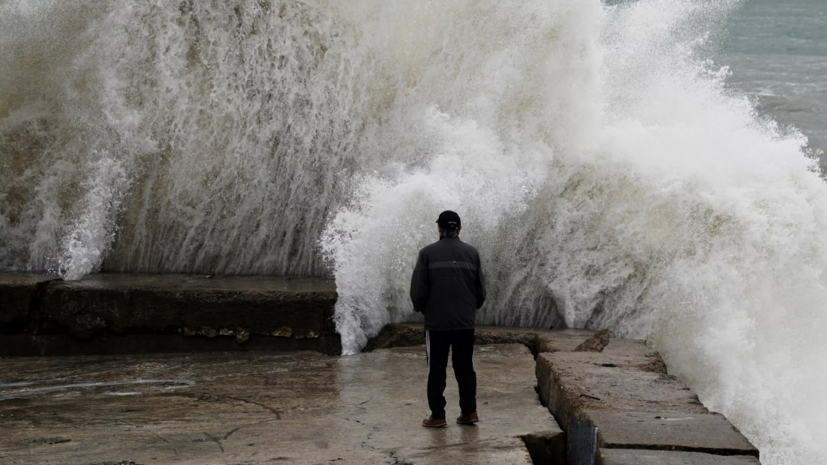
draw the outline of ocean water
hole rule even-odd
[[[729,82],[732,87],[753,97],[761,114],[774,119],[783,126],[800,131],[809,138],[809,145],[814,152],[827,150],[827,2],[819,0],[749,0],[732,15],[727,24],[724,42],[718,61],[730,67],[732,72]]]
[[[812,157],[823,136],[818,22],[822,5],[730,0],[643,0],[605,4],[597,0],[504,0],[215,1],[0,0],[0,270],[52,270],[71,280],[99,271],[327,275],[334,277],[340,294],[335,316],[346,354],[356,352],[387,322],[416,320],[406,293],[417,249],[436,239],[434,220],[439,211],[450,208],[463,215],[463,238],[478,247],[486,267],[490,299],[479,315],[480,324],[611,329],[622,336],[648,338],[709,408],[725,414],[760,448],[764,465],[826,464],[827,456],[826,342],[821,333],[827,319],[827,188]]]

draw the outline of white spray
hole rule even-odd
[[[477,321],[488,324],[609,328],[625,336],[649,338],[667,359],[671,370],[689,383],[709,408],[725,413],[761,449],[763,464],[826,464],[827,407],[819,389],[827,380],[820,330],[826,315],[827,193],[801,150],[804,139],[756,116],[752,103],[725,88],[726,71],[704,59],[734,1],[647,0],[607,7],[596,0],[422,2],[417,0],[203,2],[147,0],[108,2],[6,0],[0,3],[0,262],[2,269],[58,269],[70,280],[95,271],[335,274],[340,296],[336,318],[346,352],[356,352],[387,322],[415,319],[406,293],[416,251],[436,238],[434,219],[445,208],[463,215],[463,239],[480,248],[492,297]]]

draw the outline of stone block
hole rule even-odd
[[[537,355],[535,367],[540,398],[567,433],[567,462],[572,465],[591,465],[599,462],[598,451],[619,449],[697,452],[715,456],[743,455],[758,458],[758,450],[723,416],[709,412],[687,386],[675,377],[667,374],[663,360],[642,341],[610,338],[607,344],[601,344],[603,352],[574,352],[591,335],[551,331],[538,334],[538,347],[554,349]]]
[[[597,465],[759,465],[759,460],[752,456],[725,456],[694,452],[645,450],[637,449],[599,449]]]
[[[758,456],[758,451],[723,415],[713,413],[699,414],[638,412],[596,410],[588,412],[589,418],[598,429],[600,442],[600,447],[634,449],[674,450],[702,452],[720,455],[745,455]]]
[[[536,340],[535,344],[537,353],[554,352],[570,352],[595,334],[595,332],[586,330],[565,329],[563,330],[541,331],[536,332]]]

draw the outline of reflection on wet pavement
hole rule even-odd
[[[310,352],[272,353],[264,352],[87,357],[9,358],[0,360],[0,460],[4,464],[64,463],[73,464],[131,461],[140,464],[180,463],[187,464],[329,463],[336,460],[345,463],[530,463],[519,435],[558,428],[547,411],[539,403],[534,388],[534,362],[529,352],[520,345],[500,345],[479,348],[477,355],[481,424],[471,428],[450,423],[448,428],[435,430],[421,428],[420,422],[428,413],[425,397],[426,366],[423,347],[391,349],[340,358]],[[449,417],[458,415],[456,384],[449,378],[447,392]]]

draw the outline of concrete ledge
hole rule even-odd
[[[589,411],[589,417],[599,428],[599,432],[601,447],[633,449],[659,449],[701,452],[722,455],[751,455],[757,452],[753,446],[722,415],[713,413],[697,414],[671,413],[625,412],[602,410]]]
[[[378,349],[401,347],[410,347],[424,344],[425,338],[423,324],[409,323],[386,325],[379,334],[368,342],[363,352],[368,352]],[[528,347],[534,353],[538,328],[512,328],[477,326],[475,330],[475,344],[479,345],[494,344],[522,344]]]
[[[607,451],[614,449],[645,451],[668,451],[703,452],[698,456],[672,455],[674,463],[700,464],[708,457],[740,456],[749,457],[757,464],[758,451],[721,415],[710,413],[690,390],[676,378],[667,374],[663,362],[657,353],[648,349],[643,341],[608,339],[599,352],[561,351],[540,353],[537,357],[536,371],[541,399],[567,433],[567,461],[572,465],[603,463],[609,464],[648,463],[628,457],[639,457],[631,452],[617,453]],[[538,346],[576,349],[595,345],[583,343],[592,336],[585,332],[551,331],[537,335],[544,340]],[[754,463],[750,462],[712,461],[708,463]],[[645,452],[644,456],[659,457],[663,455]],[[680,462],[687,457],[695,457],[696,461]]]
[[[341,352],[333,320],[334,305],[337,297],[334,283],[320,278],[256,277],[211,277],[187,275],[151,275],[97,274],[79,281],[65,282],[51,276],[8,273],[0,276],[0,332],[17,337],[6,337],[0,355],[100,354],[189,350],[231,350],[232,344],[278,350],[282,348],[313,349],[332,354]],[[208,345],[198,339],[213,340]],[[314,342],[298,342],[311,338]],[[264,342],[269,337],[276,341]]]
[[[749,456],[724,456],[692,452],[666,451],[612,449],[600,449],[596,464],[601,465],[759,465],[759,461],[755,457]]]
[[[104,328],[117,332],[140,330],[163,331],[181,328],[195,333],[205,327],[219,331],[223,328],[248,330],[252,334],[314,338],[333,333],[332,319],[336,296],[335,286],[321,279],[304,278],[296,279],[273,277],[244,277],[208,278],[178,275],[146,276],[135,275],[102,274],[91,276],[80,281],[55,283],[49,286],[44,297],[45,310],[51,322],[68,328],[71,334],[81,337],[88,337]]]

